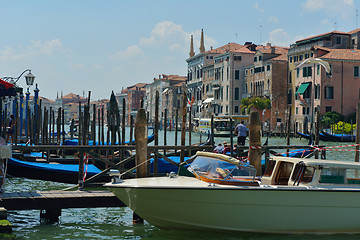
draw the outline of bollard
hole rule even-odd
[[[256,174],[257,176],[261,176],[262,175],[261,162],[261,157],[262,153],[261,146],[261,127],[260,116],[258,112],[253,110],[250,114],[249,135],[249,156],[250,164],[254,166],[256,170]]]

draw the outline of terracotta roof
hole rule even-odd
[[[225,45],[217,48],[206,51],[205,53],[226,53],[226,52],[239,50],[239,49],[244,47],[245,46],[235,43],[229,43]]]
[[[64,99],[71,99],[75,98],[86,99],[82,97],[73,93],[70,93],[62,97]]]
[[[318,37],[325,36],[331,34],[339,34],[348,35],[349,33],[338,31],[331,31],[333,32],[329,32],[313,36],[306,38],[296,41],[296,43],[297,43],[307,40]]]
[[[275,54],[279,55],[268,60],[273,60],[284,61],[284,60],[286,61],[288,57],[287,58],[287,54],[289,49],[288,47],[268,46],[258,46],[257,50],[263,52],[261,53],[271,54],[272,50],[271,48],[275,48]]]
[[[148,84],[146,83],[139,83],[135,84],[126,88],[127,89],[129,89],[130,91],[130,89],[138,87],[139,88],[143,88]]]
[[[360,61],[360,50],[358,49],[333,49],[324,47],[320,47],[315,45],[313,48],[315,50],[320,50],[325,51],[325,54],[317,57],[322,58],[329,59],[344,60],[356,60]]]
[[[347,33],[349,34],[350,34],[350,35],[355,33],[360,32],[360,28],[356,28],[358,29],[353,30]]]

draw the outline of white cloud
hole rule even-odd
[[[258,2],[255,2],[254,4],[254,8],[258,10],[259,12],[263,13],[264,11],[264,10],[262,7],[261,9]]]
[[[286,32],[281,28],[279,28],[270,32],[269,37],[269,42],[273,45],[285,47],[289,47],[289,45],[293,43],[297,40],[303,38],[298,36],[294,38],[293,38]]]
[[[126,50],[118,52],[110,56],[113,58],[121,59],[126,57],[127,58],[134,56],[145,56],[144,52],[148,52],[146,51],[149,50],[157,51],[159,56],[162,55],[166,55],[175,52],[182,54],[187,54],[189,51],[191,35],[193,35],[194,39],[194,49],[197,53],[199,48],[200,43],[201,31],[200,29],[193,32],[186,32],[181,25],[175,23],[170,21],[163,21],[156,24],[154,28],[152,29],[149,37],[142,37],[137,45],[129,46]],[[205,48],[208,50],[212,46],[216,46],[217,42],[212,38],[208,36],[204,33]]]
[[[185,38],[186,34],[181,25],[179,25],[169,21],[165,21],[158,23],[155,27],[151,32],[151,36],[148,38],[144,38],[140,39],[140,45],[148,46],[151,45],[157,45],[165,43],[173,42],[174,40],[179,39],[180,40]]]
[[[19,60],[33,58],[37,56],[49,56],[59,52],[63,52],[67,51],[63,46],[61,40],[57,39],[52,39],[54,40],[42,41],[38,40],[36,41],[32,41],[30,45],[24,48],[15,49],[10,47],[6,47],[2,50],[0,52],[0,60],[5,61],[17,61]]]
[[[39,40],[37,41],[32,41],[32,45],[28,48],[29,51],[34,52],[35,52],[46,55],[50,55],[58,51],[61,52],[65,51],[65,49],[63,49],[63,46],[61,40],[57,39],[52,39],[54,40],[51,40],[43,42]]]
[[[269,16],[268,21],[268,22],[273,23],[278,23],[279,21],[279,20],[276,16],[273,15]]]
[[[110,58],[119,60],[123,60],[135,57],[144,57],[145,55],[142,49],[137,45],[132,45],[123,51],[119,51],[114,54],[110,55]]]
[[[315,12],[317,11],[324,10],[329,16],[333,17],[340,16],[343,18],[347,18],[352,15],[350,14],[354,13],[354,4],[353,0],[306,0],[306,2],[301,6],[307,11]]]

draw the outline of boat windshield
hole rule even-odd
[[[203,181],[216,183],[236,185],[240,182],[255,182],[256,171],[254,167],[248,164],[243,163],[235,159],[230,159],[226,160],[219,158],[207,156],[197,156],[188,169],[191,172],[198,178]]]

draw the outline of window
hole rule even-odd
[[[334,93],[333,86],[326,86],[325,89],[325,99],[333,99],[334,95]]]
[[[228,100],[229,92],[229,87],[227,84],[226,89],[226,100]],[[227,110],[227,112],[228,112],[228,111]]]
[[[239,70],[235,70],[235,79],[238,80],[240,79],[240,71]]]
[[[293,57],[290,57],[289,60],[291,64],[293,60]]]
[[[234,111],[235,113],[239,113],[239,106],[234,106]]]
[[[293,163],[285,162],[280,162],[278,173],[278,175],[275,180],[275,185],[288,185],[288,183],[293,166]]]
[[[266,177],[270,177],[272,173],[276,163],[277,162],[273,160],[269,160],[264,173],[263,176]]]
[[[330,106],[326,106],[325,108],[325,112],[331,112],[332,111],[332,107]]]
[[[303,77],[311,77],[312,75],[312,69],[309,65],[309,67],[303,67]]]
[[[306,109],[307,108],[303,107],[303,111],[302,112],[304,116],[306,113]]]
[[[248,70],[246,68],[245,72],[245,76],[249,75],[248,74]]]
[[[318,97],[319,94],[318,89],[318,85],[315,85],[315,89],[314,87],[315,93],[315,99],[319,99],[319,95]]]
[[[262,61],[262,56],[257,57],[259,58],[259,61]]]
[[[299,61],[302,61],[303,59],[303,55],[299,55]]]
[[[298,56],[294,56],[294,62],[298,62]]]
[[[302,164],[296,164],[292,175],[291,180],[297,182],[297,181],[301,182],[308,183],[312,181],[315,170],[315,167],[305,166]]]
[[[359,66],[354,66],[354,77],[359,77]]]
[[[267,65],[267,71],[270,71],[270,65]]]
[[[297,71],[296,77],[299,78],[299,68],[296,69]]]
[[[234,61],[241,61],[241,56],[234,56]]]
[[[234,96],[234,100],[239,100],[240,98],[240,92],[238,87],[236,87],[234,93],[235,91]]]
[[[342,38],[341,37],[337,37],[336,40],[336,44],[341,44],[342,40],[341,42]]]
[[[257,57],[254,57],[254,62],[257,62]]]
[[[330,73],[327,73],[326,71],[326,76],[331,76],[332,75],[332,71],[333,69],[331,63],[330,65]]]
[[[320,73],[320,65],[318,63],[317,68],[317,75],[321,74]]]
[[[295,112],[297,115],[298,113],[298,107],[296,107]]]
[[[250,72],[252,76],[253,73],[253,69],[252,68]]]

